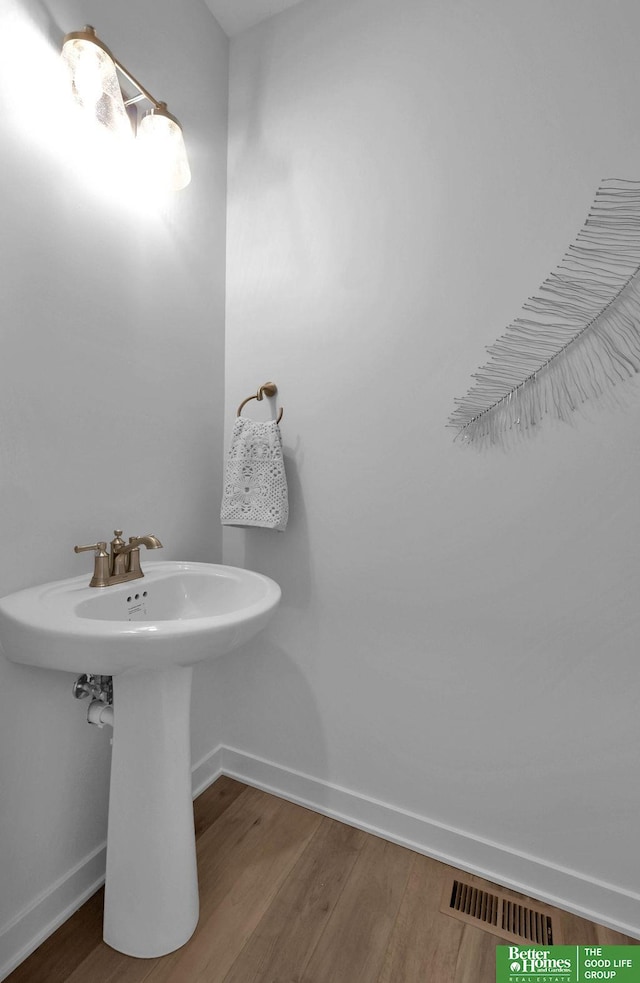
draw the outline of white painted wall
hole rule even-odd
[[[445,420],[491,344],[556,264],[581,226],[602,177],[640,178],[638,2],[474,0],[336,0],[301,4],[234,40],[231,48],[227,308],[227,433],[238,402],[268,377],[279,385],[291,496],[291,522],[286,533],[226,531],[225,558],[273,575],[283,585],[284,603],[268,634],[222,664],[216,707],[226,741],[242,752],[375,799],[554,867],[571,870],[586,884],[611,884],[631,927],[640,935],[640,855],[637,848],[639,719],[637,712],[640,567],[638,493],[639,389],[631,383],[626,410],[596,409],[573,427],[546,425],[538,437],[511,452],[478,453],[453,444]]]
[[[0,242],[1,352],[0,365],[0,595],[46,580],[91,571],[91,556],[75,556],[72,545],[110,538],[116,524],[128,534],[156,533],[164,543],[165,558],[220,559],[219,505],[222,437],[228,42],[202,0],[138,0],[134,5],[124,0],[4,0],[0,8],[0,192],[2,223]],[[71,699],[72,675],[21,668],[0,659],[0,977],[4,952],[24,911],[105,840],[110,735],[85,724],[86,706]],[[169,201],[145,204],[92,173],[79,173],[66,140],[56,75],[62,35],[91,22],[121,60],[183,122],[193,175],[192,185]],[[213,721],[194,712],[194,739],[209,748],[218,742]]]

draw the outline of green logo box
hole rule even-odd
[[[525,944],[516,945],[501,945],[496,947],[496,983],[535,983],[540,980],[549,983],[591,983],[595,981],[612,981],[616,983],[640,983],[640,946],[541,946]]]

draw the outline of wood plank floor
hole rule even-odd
[[[176,952],[157,959],[135,959],[116,952],[102,942],[102,890],[98,893],[7,978],[7,983],[495,983],[495,946],[506,942],[439,911],[443,885],[453,868],[228,778],[221,778],[195,801],[201,909],[199,925],[192,939]],[[559,911],[553,915],[567,944],[640,944],[635,940]]]

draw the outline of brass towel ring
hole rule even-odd
[[[250,401],[254,399],[261,401],[265,395],[269,397],[275,396],[278,390],[276,384],[272,382],[267,382],[260,387],[255,395],[252,395],[244,399],[239,406],[237,412],[237,417],[241,416],[241,412],[244,406]],[[281,406],[276,422],[279,424],[283,415],[283,409]]]

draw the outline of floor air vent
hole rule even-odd
[[[445,886],[440,910],[469,924],[510,941],[527,942],[544,945],[559,944],[559,940],[552,922],[552,910],[540,904],[529,904],[527,899],[503,890],[495,890],[491,885],[481,886],[475,878],[468,881],[457,879],[449,880]]]

